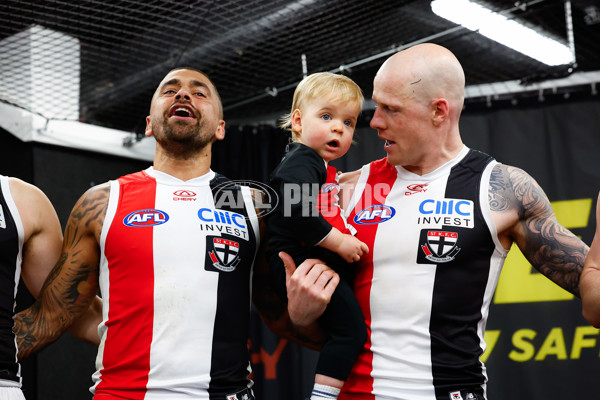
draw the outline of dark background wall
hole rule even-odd
[[[489,391],[491,399],[538,399],[595,398],[600,390],[600,384],[595,377],[600,365],[600,342],[597,330],[590,327],[581,316],[580,300],[538,295],[539,281],[530,266],[519,267],[522,275],[506,275],[508,264],[500,280],[503,293],[515,294],[508,301],[496,298],[491,307],[488,329],[496,340],[488,341],[491,351],[486,356],[490,380]],[[538,181],[554,204],[561,203],[561,213],[568,222],[571,215],[583,215],[585,221],[570,229],[589,244],[595,228],[594,210],[600,182],[600,103],[593,98],[583,101],[570,101],[557,104],[536,104],[490,108],[466,108],[461,121],[462,136],[466,145],[487,152],[501,162],[523,168]],[[91,186],[150,166],[147,162],[39,144],[23,143],[5,131],[0,131],[0,173],[19,177],[41,188],[53,203],[64,226],[72,207],[81,194]],[[24,363],[24,390],[28,400],[90,399],[91,375],[94,369],[95,348],[73,338],[67,333],[57,342]],[[279,339],[265,329],[254,314],[251,355],[254,366],[258,398],[264,400],[302,400],[310,393],[317,354]],[[226,140],[215,145],[213,153],[213,169],[235,179],[252,179],[264,182],[281,157],[287,138],[281,131],[267,126],[228,127]],[[357,143],[345,158],[332,163],[346,172],[385,155],[375,132],[367,127],[367,115],[355,135]],[[517,287],[517,279],[531,280],[533,286]],[[20,295],[19,308],[30,303],[30,297]]]

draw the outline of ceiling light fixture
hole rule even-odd
[[[435,0],[431,2],[431,7],[434,13],[446,19],[463,26],[470,30],[475,31],[495,41],[511,48],[539,61],[551,66],[570,64],[575,61],[574,56],[569,46],[539,32],[514,20],[509,19],[503,15],[472,1],[466,0]]]

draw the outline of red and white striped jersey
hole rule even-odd
[[[363,167],[347,212],[348,220],[357,230],[356,237],[369,246],[371,252],[360,260],[355,283],[355,292],[368,325],[368,339],[338,399],[369,400],[397,399],[412,400],[448,399],[451,392],[466,389],[485,397],[486,371],[479,358],[485,349],[484,334],[489,305],[507,252],[499,242],[487,198],[491,170],[496,163],[491,157],[465,147],[457,157],[431,173],[421,176],[412,173],[399,166],[391,166],[384,158]]]
[[[100,286],[103,303],[103,320],[99,327],[101,341],[96,362],[97,371],[93,374],[95,399],[220,399],[251,386],[247,343],[251,295],[250,277],[258,240],[258,224],[249,189],[237,186],[225,178],[211,171],[203,176],[185,182],[151,168],[110,182],[110,196],[101,237]]]

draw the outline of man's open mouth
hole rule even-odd
[[[170,111],[169,113],[169,117],[174,117],[172,116],[183,118],[192,118],[196,117],[193,111],[190,107],[179,105],[181,106],[173,106]]]

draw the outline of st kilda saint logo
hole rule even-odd
[[[457,245],[458,237],[458,233],[454,232],[430,230],[426,230],[426,242],[421,245],[421,248],[425,255],[425,258],[430,261],[436,263],[443,263],[453,261],[460,249]]]
[[[212,237],[212,250],[208,253],[212,263],[213,267],[221,271],[230,272],[235,270],[241,259],[239,254],[240,246],[238,242],[231,240],[218,237]]]

